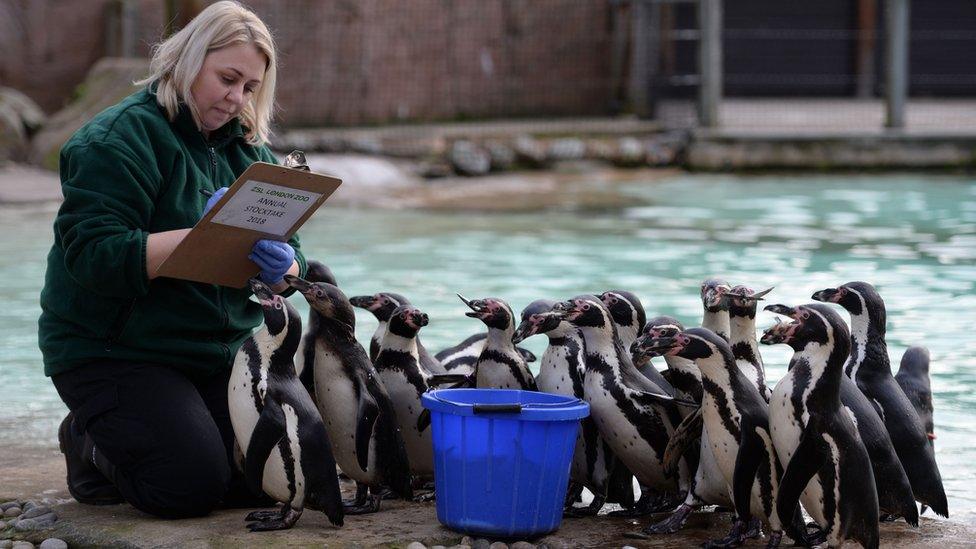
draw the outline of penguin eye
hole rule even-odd
[[[315,296],[319,298],[320,298],[324,297],[325,293],[322,289],[318,288],[315,291]]]
[[[283,307],[281,302],[279,301],[275,301],[274,304],[274,308],[277,310],[281,310]]]
[[[810,318],[810,313],[806,311],[801,311],[799,316],[801,317],[799,318],[806,320]]]
[[[584,303],[581,308],[584,311],[588,311],[590,308],[590,304],[588,303]]]

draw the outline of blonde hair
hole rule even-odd
[[[188,106],[198,127],[202,127],[198,110],[191,93],[191,87],[203,65],[206,54],[228,46],[243,43],[253,44],[267,59],[264,77],[257,91],[239,115],[242,125],[246,127],[247,142],[255,146],[266,143],[270,135],[270,124],[274,106],[277,61],[275,44],[268,28],[255,14],[237,2],[226,0],[212,4],[197,15],[186,27],[153,47],[149,77],[134,83],[141,86],[158,81],[156,92],[157,101],[166,111],[171,121],[176,119],[182,101]]]

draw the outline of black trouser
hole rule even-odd
[[[158,364],[137,364],[120,361],[96,361],[52,377],[56,390],[74,415],[77,428],[92,437],[98,453],[110,463],[113,470],[107,475],[130,504],[142,511],[165,518],[175,518],[205,515],[223,501],[226,506],[256,506],[268,503],[247,493],[242,477],[234,464],[234,436],[227,404],[228,372],[205,379],[192,379],[178,370]]]

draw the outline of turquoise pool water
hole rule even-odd
[[[630,289],[640,295],[649,314],[668,313],[690,324],[700,321],[699,282],[711,274],[755,287],[776,285],[771,302],[806,303],[814,290],[856,279],[873,282],[887,301],[889,350],[896,365],[907,345],[924,344],[932,350],[938,458],[954,518],[976,523],[976,337],[976,179],[946,176],[779,176],[745,177],[688,175],[657,182],[636,181],[619,188],[634,204],[625,209],[508,214],[444,213],[343,209],[326,206],[302,232],[308,255],[328,263],[349,295],[387,290],[402,292],[432,317],[422,334],[426,346],[437,351],[484,327],[466,316],[455,291],[471,298],[493,296],[507,299],[517,311],[540,296],[553,299],[614,288]],[[55,445],[55,429],[65,410],[48,380],[43,377],[36,342],[37,303],[56,205],[0,208],[0,444]],[[785,346],[763,348],[769,378],[773,383],[782,375],[790,353]],[[366,341],[376,324],[365,312],[359,316],[359,339]],[[534,337],[525,344],[539,354],[544,348],[544,338]],[[757,320],[761,328],[772,324],[772,315],[763,312]]]

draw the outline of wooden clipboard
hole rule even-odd
[[[247,257],[255,242],[261,238],[286,242],[342,183],[337,178],[262,162],[257,162],[246,169],[215,205],[192,229],[171,254],[157,269],[156,275],[237,288],[246,287],[248,279],[259,273],[259,267]]]

